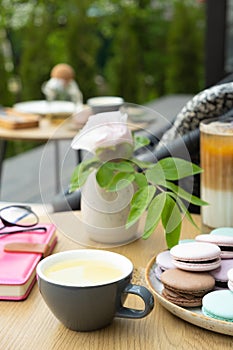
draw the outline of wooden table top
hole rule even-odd
[[[69,117],[62,122],[58,124],[49,122],[51,121],[47,118],[41,118],[39,123],[39,127],[20,129],[13,129],[13,130],[0,127],[0,138],[6,140],[15,140],[34,141],[38,141],[59,140],[69,140],[73,138],[77,133],[77,129],[72,128],[71,124],[69,121]]]
[[[140,320],[115,319],[111,325],[99,331],[82,333],[66,329],[52,314],[42,299],[36,283],[26,301],[16,302],[0,301],[0,349],[9,350],[34,350],[49,349],[70,350],[74,349],[91,350],[141,350],[163,350],[176,349],[183,350],[198,349],[207,350],[232,349],[232,337],[212,332],[193,325],[175,316],[165,309],[155,300],[155,307],[149,316]],[[130,244],[111,249],[124,255],[131,259],[136,269],[141,269],[145,268],[150,259],[166,248],[161,225],[148,240],[140,239]],[[72,249],[80,249],[84,248],[66,237],[58,231],[59,240],[54,252]],[[190,238],[199,233],[189,222],[183,221],[182,238]],[[129,306],[141,308],[141,301],[132,295]],[[72,213],[68,212],[63,215],[69,223],[69,217]],[[41,216],[41,222],[45,222],[50,219]],[[200,222],[200,216],[195,216],[196,223]]]
[[[51,117],[47,116],[41,116],[38,127],[18,129],[8,129],[0,126],[0,139],[5,140],[14,140],[33,141],[64,140],[68,140],[72,139],[83,126],[85,124],[78,124],[73,121],[71,116],[62,117],[56,116]],[[128,123],[128,128],[132,131],[136,131],[144,129],[148,124],[144,122],[141,123],[132,121]],[[86,107],[84,106],[84,112]]]

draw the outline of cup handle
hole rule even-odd
[[[117,317],[126,318],[137,319],[142,318],[148,315],[152,310],[154,306],[154,298],[152,294],[150,293],[148,289],[142,286],[135,285],[129,284],[122,293],[127,294],[133,294],[139,296],[144,302],[145,306],[144,310],[138,310],[130,308],[124,307],[122,304],[119,310],[118,309],[115,316]]]

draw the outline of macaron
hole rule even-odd
[[[228,278],[228,287],[233,293],[233,268],[231,268],[228,272],[227,274]]]
[[[215,285],[216,289],[220,289],[224,288],[227,289],[228,287],[228,271],[231,269],[233,269],[233,259],[223,259],[225,260],[221,260],[221,264],[219,268],[216,269],[209,272],[214,278],[215,280]],[[233,282],[233,277],[232,280]],[[233,285],[232,286],[233,288]]]
[[[233,227],[219,227],[221,228],[217,228],[211,231],[210,234],[216,235],[231,236],[233,237]]]
[[[203,296],[214,288],[215,282],[214,278],[207,272],[201,272],[199,273],[186,271],[178,269],[171,269],[164,272],[161,276],[161,281],[163,284],[162,296],[169,301],[177,305],[184,307],[196,307],[202,305],[202,300]]]
[[[178,268],[189,271],[209,271],[215,269],[219,267],[221,263],[220,255],[221,251],[217,245],[211,243],[195,242],[190,242],[183,244],[179,244],[170,249],[170,253],[172,257],[174,265]]]
[[[208,234],[202,234],[195,237],[196,241],[201,242],[206,242],[216,244],[221,250],[221,255],[220,255],[222,259],[229,259],[233,258],[233,236],[226,235]]]
[[[202,304],[202,313],[206,316],[224,321],[233,322],[233,292],[229,290],[219,290],[217,291],[213,291],[207,294],[203,297]]]
[[[179,240],[179,244],[183,244],[191,242],[195,242],[195,239],[181,239],[183,240]]]
[[[173,264],[171,255],[169,250],[168,250],[160,252],[157,256],[156,259],[156,261],[155,274],[158,280],[159,279],[160,281],[161,274],[165,271],[169,269],[174,269],[175,267],[175,265]]]

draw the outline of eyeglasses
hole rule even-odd
[[[17,227],[21,227],[22,229],[0,232],[0,235],[18,233],[32,231],[40,231],[45,232],[47,231],[46,227],[33,227],[38,224],[39,220],[39,219],[36,213],[32,211],[32,210],[29,206],[15,205],[10,205],[0,209],[0,219],[3,225],[0,229],[1,230],[5,228],[6,227],[11,227],[15,226]]]

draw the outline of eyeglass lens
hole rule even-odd
[[[0,211],[0,215],[1,219],[8,223],[12,225],[18,225],[24,227],[28,227],[36,225],[38,221],[37,217],[29,208],[25,207],[16,206],[13,206],[4,208]]]

